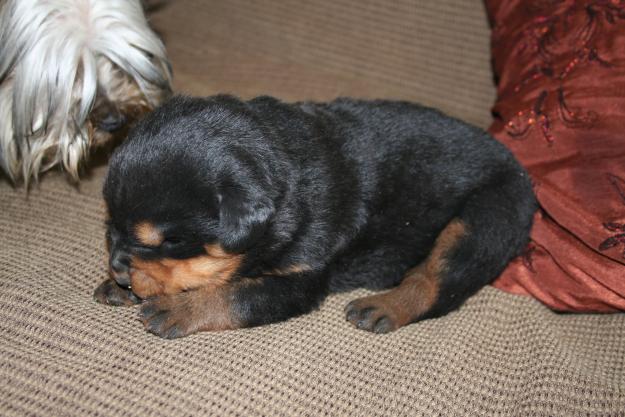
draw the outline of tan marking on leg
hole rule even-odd
[[[133,292],[142,298],[171,294],[206,286],[220,287],[230,280],[239,267],[243,259],[243,255],[237,254],[228,254],[218,245],[205,245],[206,254],[188,259],[164,259],[147,261],[136,258],[132,259],[131,278],[131,284]]]
[[[443,230],[439,235],[429,256],[422,264],[408,271],[399,286],[383,293],[355,300],[346,307],[347,319],[359,328],[376,332],[383,333],[394,330],[416,320],[425,314],[433,307],[437,300],[440,286],[440,276],[446,269],[446,256],[449,252],[466,233],[466,226],[459,220],[454,218]]]
[[[209,285],[192,291],[171,295],[162,296],[149,300],[142,305],[140,313],[140,318],[147,330],[161,337],[168,338],[177,338],[201,331],[219,331],[239,328],[243,326],[232,312],[230,298],[231,290],[228,286],[220,287]]]
[[[158,228],[148,221],[144,221],[139,223],[134,227],[135,235],[140,243],[146,246],[150,246],[157,247],[161,245],[164,240],[164,236]]]
[[[456,246],[457,242],[466,234],[466,227],[463,222],[458,219],[454,219],[447,225],[439,235],[432,250],[425,263],[426,275],[438,277],[442,271],[446,268],[446,262],[445,255]]]

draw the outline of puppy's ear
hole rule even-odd
[[[274,203],[262,191],[235,185],[222,187],[218,196],[219,200],[219,239],[222,246],[227,252],[238,253],[243,252],[254,244],[266,231],[269,221],[275,211]]]

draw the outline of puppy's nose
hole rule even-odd
[[[113,132],[119,130],[126,122],[126,118],[123,114],[116,111],[108,113],[105,117],[98,121],[97,126],[100,129],[107,132]]]
[[[129,257],[125,254],[121,252],[117,251],[111,255],[110,264],[113,271],[117,273],[123,273],[128,272],[130,265],[130,261]]]
[[[115,252],[111,254],[110,261],[110,266],[113,277],[117,283],[121,286],[126,288],[130,286],[130,276],[129,272],[130,268],[130,261],[129,257],[125,254],[121,252]]]

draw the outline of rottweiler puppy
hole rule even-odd
[[[441,316],[461,305],[467,298],[495,278],[526,245],[536,203],[527,173],[504,146],[481,130],[429,108],[406,102],[339,99],[329,103],[304,102],[288,104],[267,96],[244,101],[226,94],[207,98],[175,97],[142,120],[112,156],[103,191],[109,213],[107,237],[111,277],[95,289],[96,301],[118,306],[141,303],[140,318],[147,330],[164,338],[175,338],[201,331],[215,331],[274,323],[312,311],[329,293],[361,287],[386,291],[352,301],[345,308],[346,318],[357,328],[381,334],[419,320]]]

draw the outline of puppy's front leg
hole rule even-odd
[[[162,296],[147,300],[142,304],[139,317],[148,331],[164,338],[176,338],[202,331],[216,331],[255,326],[284,320],[308,312],[317,307],[327,292],[325,280],[313,275],[296,274],[292,276],[265,276],[257,278],[245,278],[220,287],[208,286],[177,294]]]

